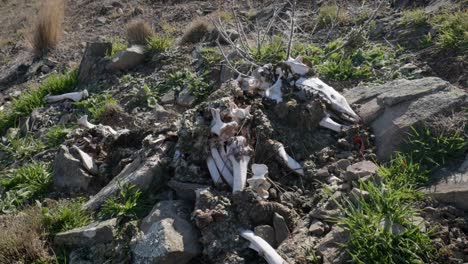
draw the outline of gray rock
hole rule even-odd
[[[184,201],[178,200],[174,201],[164,201],[156,204],[151,213],[143,219],[141,226],[142,231],[132,242],[133,263],[178,264],[183,264],[187,263],[194,257],[201,253],[201,247],[198,241],[200,237],[198,230],[194,227],[190,221],[191,205]]]
[[[325,167],[326,168],[322,168],[317,171],[316,175],[317,177],[326,178],[330,176],[330,174],[327,168]]]
[[[273,228],[269,225],[259,225],[261,226],[256,226],[254,229],[254,233],[258,236],[262,238],[267,242],[274,248],[276,248],[275,232]]]
[[[449,83],[439,78],[433,77],[427,77],[422,79],[412,80],[397,80],[389,82],[385,84],[373,87],[357,87],[347,91],[344,94],[350,104],[354,104],[358,106],[357,112],[362,118],[364,122],[371,126],[376,136],[377,154],[380,159],[387,159],[402,146],[411,127],[429,119],[434,116],[448,113],[452,110],[467,104],[467,95],[464,91],[453,86]]]
[[[100,17],[96,18],[96,23],[99,25],[104,25],[107,21],[108,20],[104,17]]]
[[[81,84],[86,84],[94,80],[97,80],[99,75],[104,71],[105,65],[105,57],[112,49],[112,44],[108,42],[100,43],[92,43],[88,42],[83,56],[80,65],[78,72],[78,78]]]
[[[344,263],[344,261],[339,254],[343,251],[341,245],[346,243],[349,239],[349,233],[342,228],[335,225],[332,229],[319,243],[317,252],[322,256],[324,264],[337,263]]]
[[[169,91],[163,95],[160,99],[161,104],[165,105],[166,104],[171,104],[175,102],[175,92],[172,90]]]
[[[275,236],[277,244],[279,245],[289,237],[290,233],[284,217],[279,214],[275,212],[273,219],[273,224],[275,232]]]
[[[442,177],[438,182],[434,184],[425,191],[430,196],[444,203],[451,204],[460,209],[464,210],[468,210],[468,171],[466,171],[461,173],[457,172],[447,172],[448,175]]]
[[[196,200],[196,196],[195,191],[198,189],[203,189],[208,188],[208,186],[199,184],[187,183],[177,181],[173,179],[171,179],[167,184],[170,188],[174,190],[179,198],[185,200],[191,201],[195,201]]]
[[[160,144],[157,152],[147,157],[148,154],[145,149],[139,152],[134,160],[129,164],[101,190],[87,202],[83,205],[83,209],[95,211],[110,197],[114,196],[119,192],[118,181],[123,185],[127,184],[134,185],[142,191],[146,190],[153,184],[162,184],[165,177],[165,172],[163,168],[164,163],[163,158],[168,154],[167,152],[171,149],[172,143],[167,141]]]
[[[325,231],[325,227],[324,223],[318,220],[313,220],[309,228],[309,233],[316,236],[321,236]]]
[[[351,165],[351,161],[347,159],[341,159],[336,162],[336,168],[342,171],[344,171]]]
[[[145,47],[141,45],[134,45],[124,50],[118,52],[112,57],[110,62],[107,64],[106,69],[111,70],[127,70],[132,68],[143,63],[145,59]]]
[[[84,169],[82,169],[81,162],[78,158],[73,157],[69,150],[65,145],[61,145],[59,151],[54,160],[53,167],[54,172],[53,177],[54,187],[58,190],[65,192],[75,192],[86,191],[92,178],[89,174],[86,173]]]
[[[365,191],[366,190],[361,190],[357,188],[353,188],[350,192],[349,194],[349,198],[351,202],[356,203],[357,203],[359,198],[360,199],[368,200],[369,196],[369,192]]]
[[[184,88],[179,94],[176,101],[178,105],[186,107],[190,107],[195,103],[196,99],[196,97],[192,95],[191,94],[190,90],[188,88]]]
[[[345,181],[351,181],[355,180],[372,175],[376,173],[378,169],[377,165],[370,161],[362,161],[357,163],[356,163],[347,167],[345,172],[343,176]]]
[[[117,222],[115,218],[101,222],[97,222],[86,226],[77,228],[64,232],[56,234],[54,239],[54,243],[59,246],[78,247],[85,247],[97,244],[103,243],[107,243],[113,241],[115,237],[115,233],[114,228]]]

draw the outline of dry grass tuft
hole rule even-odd
[[[142,20],[134,20],[127,25],[127,41],[128,41],[130,45],[135,44],[141,45],[145,45],[148,38],[149,38],[153,35],[153,31],[150,25],[146,22]]]
[[[0,216],[0,263],[37,263],[34,261],[42,260],[44,261],[52,259],[43,240],[44,231],[42,225],[42,216],[40,208],[36,207],[32,207],[16,215],[6,215]]]
[[[62,31],[62,24],[64,13],[64,0],[45,0],[42,5],[38,13],[36,24],[32,27],[32,32],[26,36],[26,40],[28,44],[33,51],[38,57],[44,54],[49,50],[56,47],[60,39]]]
[[[211,23],[205,18],[197,18],[192,22],[186,30],[181,39],[181,44],[187,44],[191,43],[192,44],[196,43],[200,41],[209,33],[213,30],[213,27]]]

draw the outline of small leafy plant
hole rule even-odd
[[[220,54],[219,50],[215,48],[205,47],[200,50],[200,54],[205,62],[208,63],[209,66],[214,66],[220,63],[222,59],[222,55]]]
[[[42,208],[42,212],[44,225],[49,234],[52,235],[72,229],[90,224],[92,220],[91,216],[86,212],[81,209],[82,204],[79,200],[72,201],[62,200],[56,205],[49,208],[46,207]]]
[[[193,95],[200,101],[204,99],[208,94],[212,87],[213,86],[206,82],[204,76],[199,76],[196,74],[187,70],[183,70],[168,75],[168,76],[162,83],[157,86],[157,90],[158,94],[163,94],[172,89],[178,93],[182,91],[184,88],[188,88],[192,95]]]
[[[112,106],[116,106],[118,103],[111,95],[107,94],[99,94],[101,95],[94,96],[82,101],[74,103],[75,105],[86,109],[90,114],[92,119],[95,120],[99,120],[99,119],[106,110],[108,108]]]
[[[403,24],[407,25],[418,26],[423,26],[428,24],[429,17],[427,13],[423,9],[418,9],[406,10],[403,12],[403,16],[402,20]]]
[[[107,199],[102,206],[97,218],[104,219],[109,219],[114,217],[118,217],[120,219],[132,219],[136,217],[139,213],[143,209],[141,205],[141,198],[142,192],[133,185],[127,184],[129,183],[123,185],[118,181],[119,192],[118,196]]]
[[[318,16],[316,20],[317,21],[317,25],[319,28],[323,28],[330,25],[335,22],[339,25],[342,25],[346,23],[349,19],[349,18],[342,8],[341,11],[336,4],[330,4],[329,5],[325,5],[321,7],[320,8]]]
[[[439,32],[437,36],[437,43],[441,48],[459,51],[468,50],[468,11],[464,11],[459,11],[454,13],[446,14],[442,14],[438,16],[434,19],[436,25],[440,26]]]
[[[150,54],[154,54],[161,53],[167,50],[172,46],[173,40],[169,35],[165,34],[156,34],[151,36],[146,40],[147,52]]]
[[[50,127],[47,132],[46,136],[47,146],[52,147],[56,147],[60,145],[64,140],[69,132],[69,131],[70,130],[65,127],[60,125],[55,125],[57,126]]]
[[[41,141],[31,136],[20,137],[19,135],[14,135],[11,133],[9,133],[6,138],[6,140],[2,142],[0,140],[0,151],[6,153],[8,157],[8,159],[1,162],[5,163],[14,160],[22,160],[28,158],[42,150],[45,146]]]
[[[115,37],[110,40],[110,41],[112,45],[112,49],[106,55],[107,57],[111,57],[117,53],[118,52],[127,48],[128,47],[124,40],[120,38],[116,37]]]

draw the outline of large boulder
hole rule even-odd
[[[59,151],[54,160],[53,167],[54,172],[53,176],[53,180],[54,186],[57,190],[65,192],[77,192],[86,191],[92,178],[82,167],[82,164],[80,160],[72,155],[69,150],[66,146],[61,145]]]
[[[145,47],[140,45],[134,45],[126,49],[119,51],[112,57],[110,62],[107,64],[106,68],[109,70],[127,70],[132,68],[138,65],[143,63],[145,59]]]
[[[86,47],[85,52],[82,58],[78,72],[78,78],[81,84],[87,84],[90,82],[98,80],[98,76],[103,72],[106,60],[105,57],[112,49],[112,44],[108,42],[101,43],[89,42]]]
[[[140,228],[142,232],[133,239],[132,247],[133,259],[134,263],[183,264],[187,263],[194,257],[201,253],[201,246],[198,241],[200,238],[200,234],[190,221],[190,215],[192,208],[190,204],[181,200],[174,200],[170,201],[163,201],[155,205],[151,213],[143,219]]]
[[[404,79],[392,81],[385,84],[371,87],[358,87],[345,91],[344,95],[347,99],[349,103],[357,106],[357,112],[366,124],[370,125],[373,130],[376,137],[377,154],[380,159],[387,159],[402,146],[411,127],[426,121],[433,116],[447,114],[453,110],[467,104],[467,95],[464,91],[453,86],[449,83],[439,78],[433,77],[428,77],[415,80],[406,80]]]
[[[76,247],[86,247],[97,244],[106,243],[113,241],[116,234],[114,228],[117,222],[115,218],[100,222],[96,222],[91,224],[87,226],[76,228],[65,232],[59,233],[55,236],[54,243],[59,246]]]

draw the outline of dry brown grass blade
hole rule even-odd
[[[42,4],[38,13],[37,19],[30,32],[26,37],[26,41],[28,45],[32,50],[36,56],[41,56],[51,49],[55,48],[59,42],[62,32],[62,23],[64,15],[64,0],[45,0]]]
[[[150,25],[146,22],[142,20],[134,20],[127,25],[127,40],[131,45],[133,44],[144,45],[146,44],[146,40],[153,35],[153,31]]]

